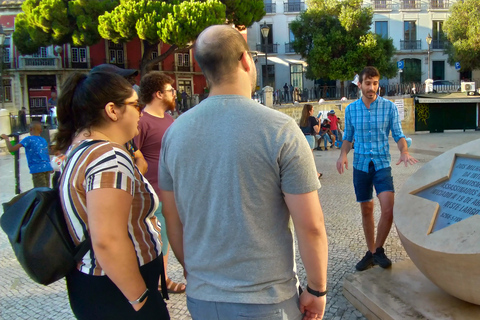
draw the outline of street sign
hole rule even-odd
[[[404,61],[402,60],[403,61],[398,61],[397,64],[398,69],[404,69]]]
[[[455,68],[457,71],[461,69],[460,62],[455,62]]]

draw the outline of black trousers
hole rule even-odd
[[[164,273],[163,257],[159,256],[158,258],[140,268],[141,273],[149,290],[148,298],[145,304],[139,311],[135,311],[121,291],[118,288],[107,276],[93,276],[82,273],[76,269],[66,277],[70,304],[75,317],[80,320],[123,320],[157,320],[170,319],[166,304],[161,294],[158,290],[158,283],[160,275]],[[162,284],[162,288],[166,287],[163,275]]]

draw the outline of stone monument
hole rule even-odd
[[[426,164],[408,179],[401,191],[396,196],[394,211],[394,221],[401,241],[407,253],[417,268],[431,281],[446,292],[462,300],[475,304],[480,305],[480,139],[453,149],[439,156]]]

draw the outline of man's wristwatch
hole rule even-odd
[[[306,291],[313,295],[317,297],[321,297],[327,294],[328,290],[322,291],[324,292],[317,291],[312,289],[307,285],[306,289],[308,290]]]
[[[147,298],[149,290],[148,291],[148,287],[141,296],[137,299],[133,301],[129,301],[129,302],[131,305],[135,305],[141,303]]]

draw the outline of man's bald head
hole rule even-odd
[[[249,50],[247,43],[241,34],[235,29],[227,25],[217,25],[206,28],[198,37],[195,44],[195,59],[198,63],[210,85],[214,85],[218,83],[228,82],[236,71],[239,61],[242,56],[242,53]]]

